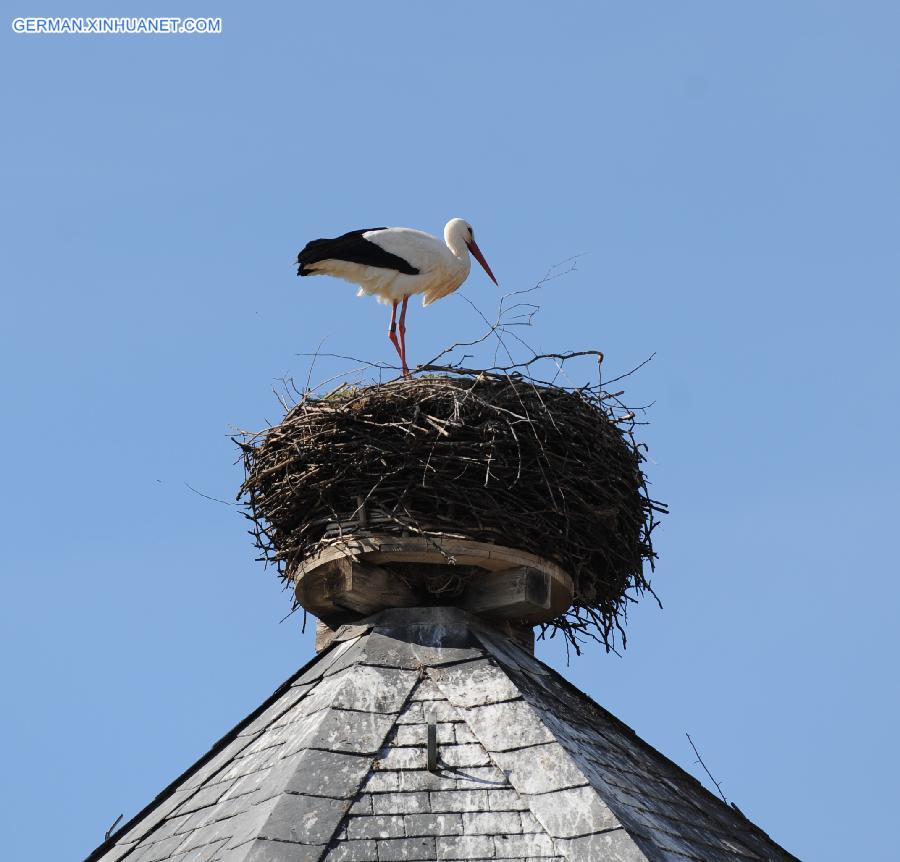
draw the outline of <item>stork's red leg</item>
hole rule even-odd
[[[398,302],[394,301],[392,305],[392,311],[388,336],[395,348],[403,363],[403,354],[400,342],[398,340],[396,331],[397,327],[396,316]]]
[[[410,374],[407,364],[405,336],[406,332],[405,319],[409,297],[408,295],[403,298],[399,321],[400,351],[401,361],[404,376],[409,378]]]

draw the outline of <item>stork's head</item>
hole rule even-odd
[[[470,223],[460,218],[454,218],[449,221],[445,227],[444,235],[446,244],[452,248],[463,243],[480,264],[495,285],[499,285],[488,264],[474,239],[474,231]]]

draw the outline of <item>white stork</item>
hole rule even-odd
[[[392,306],[389,336],[401,360],[403,375],[409,377],[409,371],[406,360],[405,319],[409,297],[414,294],[423,294],[423,307],[451,293],[460,287],[470,273],[470,251],[494,283],[498,283],[475,241],[472,226],[463,219],[455,218],[446,223],[443,242],[429,234],[413,229],[400,227],[363,229],[349,232],[332,239],[319,239],[309,242],[298,255],[298,276],[327,274],[359,285],[358,295],[375,295],[379,301]],[[397,313],[398,303],[401,307],[398,328]]]

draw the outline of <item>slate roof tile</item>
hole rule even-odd
[[[522,821],[518,812],[482,812],[468,812],[461,815],[464,833],[468,835],[523,834]]]
[[[553,736],[529,704],[522,699],[469,708],[466,713],[467,721],[478,739],[483,741],[491,751],[507,751],[554,741]]]
[[[436,839],[437,860],[467,860],[478,857],[485,858],[494,858],[494,847],[493,838],[488,835],[468,835],[454,836],[441,836]]]
[[[412,813],[427,812],[431,810],[429,797],[426,792],[404,792],[400,793],[386,793],[367,796],[374,813],[379,814]]]
[[[559,854],[556,844],[549,836],[543,833],[531,833],[520,835],[501,835],[493,837],[496,858],[504,859],[523,856],[540,858],[553,857]]]
[[[406,833],[404,819],[401,815],[372,815],[370,816],[354,816],[349,819],[346,829],[346,835],[348,839],[360,839],[364,838],[381,839],[404,837]]]
[[[415,837],[411,838],[377,840],[377,850],[379,862],[402,862],[406,860],[422,860],[428,862],[435,859],[435,837]]]
[[[249,846],[242,857],[234,856],[234,862],[318,862],[324,849],[322,846],[297,844],[286,842],[262,839],[255,839]],[[226,862],[233,862],[229,858]]]
[[[440,761],[443,765],[453,768],[491,766],[491,760],[484,748],[479,743],[468,743],[466,744],[448,744],[440,747]]]
[[[521,694],[508,677],[496,674],[496,666],[486,659],[482,657],[477,660],[460,664],[445,668],[430,671],[431,678],[442,681],[445,690],[454,692],[453,702],[460,707],[469,707],[482,706],[505,701],[521,699]]]
[[[398,789],[405,792],[428,790],[454,790],[458,788],[459,782],[455,774],[445,770],[435,773],[428,772],[424,769],[405,771],[398,774]]]
[[[377,862],[378,858],[377,851],[377,844],[375,840],[368,839],[364,840],[356,840],[344,841],[338,844],[330,852],[328,856],[329,862]]]
[[[435,836],[449,836],[462,834],[464,830],[464,815],[447,813],[428,813],[424,814],[408,814],[403,818],[407,835],[414,836],[430,835]]]
[[[529,797],[528,802],[532,813],[550,835],[554,837],[572,838],[587,834],[601,832],[618,827],[620,823],[610,809],[599,797],[593,787],[582,786]]]
[[[484,789],[461,789],[450,791],[437,791],[430,794],[431,811],[439,812],[476,812],[489,810],[488,797],[488,791]]]
[[[524,794],[539,794],[588,784],[587,779],[569,755],[556,741],[507,752],[493,752],[493,758],[498,765],[509,777],[519,791]]]

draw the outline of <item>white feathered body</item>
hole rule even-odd
[[[411,295],[421,294],[426,306],[456,290],[468,277],[471,265],[468,249],[463,241],[455,236],[448,225],[445,242],[430,234],[410,228],[394,227],[362,231],[358,234],[365,240],[376,245],[384,251],[405,261],[411,268],[418,270],[418,274],[408,274],[392,268],[339,259],[329,258],[305,264],[303,274],[327,274],[358,285],[358,295],[373,295],[382,303],[393,304]]]

